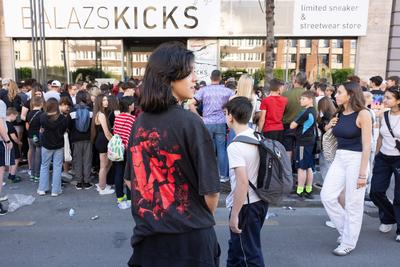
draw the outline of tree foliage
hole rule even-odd
[[[353,75],[354,73],[354,69],[349,68],[346,68],[342,69],[336,69],[332,71],[332,76],[333,84],[338,85],[336,84],[340,84],[346,81],[348,76]]]

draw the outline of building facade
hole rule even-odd
[[[231,0],[175,1],[154,1],[146,0],[134,5],[128,0],[117,1],[99,0],[97,5],[76,0],[65,1],[45,0],[43,20],[46,32],[46,61],[48,78],[56,78],[70,83],[78,78],[74,74],[80,69],[99,69],[108,77],[119,79],[143,76],[147,60],[152,51],[162,42],[176,40],[183,42],[196,53],[196,70],[200,79],[207,79],[211,71],[216,68],[224,70],[243,69],[252,74],[263,68],[265,61],[265,23],[263,9],[258,0],[247,0],[237,1]],[[365,79],[372,75],[385,75],[400,69],[396,67],[396,37],[392,34],[396,27],[395,12],[391,17],[392,9],[396,10],[398,0],[354,0],[351,5],[345,0],[327,0],[322,2],[314,0],[276,0],[275,24],[276,43],[274,50],[274,67],[288,72],[303,70],[314,80],[315,74],[326,68],[330,71],[345,68],[355,69],[355,72]],[[0,72],[2,77],[24,78],[34,66],[33,61],[31,12],[29,0],[3,0],[0,4]],[[371,61],[372,52],[376,61]],[[389,33],[392,39],[389,45]]]

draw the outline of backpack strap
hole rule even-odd
[[[256,145],[260,145],[260,141],[256,140],[253,138],[246,136],[240,135],[236,137],[235,137],[233,141],[231,142],[239,142],[243,143]]]
[[[393,131],[390,124],[389,117],[389,111],[385,111],[384,114],[384,118],[389,131],[393,138],[395,138]]]
[[[29,126],[31,124],[33,120],[38,114],[39,113],[41,113],[40,109],[39,111],[35,113],[32,117],[29,122]]]
[[[253,138],[246,136],[240,135],[236,137],[235,137],[233,141],[231,142],[239,142],[248,144],[257,145],[260,153],[260,163],[263,162],[262,159],[263,158],[265,162],[265,155],[264,153],[264,158],[263,156],[262,150],[260,146],[260,141],[256,140]],[[263,172],[265,176],[266,170],[265,164],[260,164],[259,171],[259,175],[256,177],[262,177],[264,176],[260,176],[260,170],[263,169],[265,170]],[[249,179],[249,186],[254,190],[252,191],[256,192],[257,188]],[[249,198],[249,194],[247,191],[247,197],[248,205],[250,202]],[[256,131],[255,134],[255,135],[257,139]]]

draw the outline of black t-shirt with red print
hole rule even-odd
[[[215,221],[205,202],[204,195],[218,193],[220,186],[217,163],[211,138],[201,119],[196,115],[178,106],[172,106],[166,111],[159,114],[142,113],[137,120],[132,130],[127,153],[127,163],[124,177],[132,182],[132,213],[136,224],[132,241],[133,245],[141,241],[144,237],[159,234],[185,233],[195,229],[200,229],[213,226]]]

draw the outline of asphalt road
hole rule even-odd
[[[36,199],[33,205],[24,207],[12,213],[0,217],[0,266],[15,267],[24,266],[39,267],[46,266],[94,266],[98,267],[125,266],[131,253],[130,240],[133,224],[129,210],[119,210],[116,206],[114,196],[99,196],[94,189],[77,191],[71,184],[65,188],[64,194],[56,198],[48,196],[38,197],[35,193],[36,185],[27,181],[18,184],[5,186],[5,192],[9,194],[23,193],[33,195]],[[400,243],[394,242],[395,230],[388,234],[379,234],[376,208],[368,207],[364,220],[362,231],[357,249],[347,257],[336,257],[330,252],[336,247],[336,239],[338,235],[335,230],[323,225],[327,217],[322,208],[298,208],[294,210],[288,210],[281,208],[273,208],[269,211],[277,216],[267,220],[262,232],[262,241],[265,260],[268,266],[380,266],[400,266]],[[228,210],[219,207],[216,216],[216,230],[222,250],[221,266],[225,266],[228,240]],[[77,212],[73,217],[68,216],[71,207]],[[94,216],[98,216],[98,220],[90,220]]]

